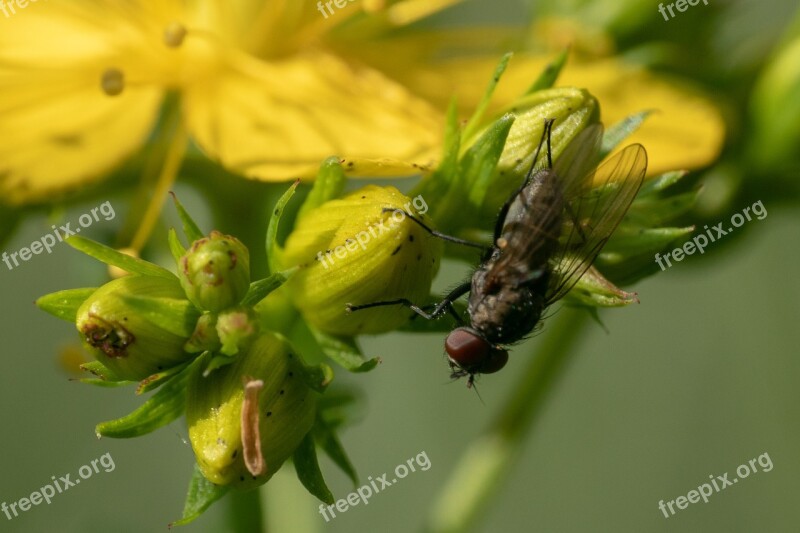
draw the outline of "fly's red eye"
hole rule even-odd
[[[460,367],[460,368],[469,372],[479,369],[490,356],[493,352],[493,348],[490,343],[476,332],[468,328],[461,327],[453,330],[448,335],[445,342],[445,348],[451,361]]]
[[[494,373],[502,369],[508,361],[508,351],[500,349],[495,349],[485,361],[479,370],[479,373],[486,374]]]

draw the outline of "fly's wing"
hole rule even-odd
[[[634,144],[627,147],[600,166],[596,172],[590,172],[580,179],[570,175],[576,182],[564,182],[564,190],[574,192],[575,196],[565,193],[565,227],[561,244],[553,259],[555,275],[546,297],[547,305],[560,299],[572,288],[591,265],[631,205],[642,184],[647,164],[647,153],[641,144]],[[565,160],[560,158],[559,163],[570,164]]]
[[[594,124],[581,131],[563,151],[553,166],[555,172],[561,184],[564,197],[568,202],[586,193],[591,185],[591,177],[594,170],[600,162],[600,151],[602,143],[603,131],[603,124]]]

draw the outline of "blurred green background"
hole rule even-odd
[[[720,221],[761,199],[769,216],[751,222],[708,249],[706,256],[691,256],[665,272],[636,285],[642,304],[600,313],[609,333],[591,324],[537,421],[509,481],[491,505],[479,531],[583,531],[797,532],[800,509],[795,503],[800,469],[799,327],[800,287],[796,280],[800,218],[796,205],[796,145],[794,163],[771,158],[770,180],[757,181],[753,157],[742,162],[737,149],[748,137],[739,103],[752,87],[752,77],[777,41],[797,4],[789,1],[710,3],[710,15],[687,12],[669,23],[660,19],[656,3],[568,2],[562,11],[594,3],[594,13],[622,4],[629,10],[609,23],[623,48],[648,52],[641,36],[650,32],[661,41],[689,44],[701,34],[700,52],[684,62],[661,61],[661,68],[682,73],[727,93],[719,98],[729,120],[728,165],[716,168],[713,179],[738,191],[706,214],[701,223]],[[0,531],[161,531],[180,515],[193,460],[183,421],[135,440],[96,440],[94,424],[126,414],[142,402],[132,391],[96,388],[70,382],[57,363],[57,352],[78,337],[71,325],[53,319],[32,305],[37,297],[62,288],[98,285],[104,267],[61,244],[51,255],[40,255],[10,272],[0,263],[1,337],[4,341],[0,395],[3,453],[0,459],[0,502],[12,503],[68,472],[75,478],[80,467],[108,452],[116,462],[114,472],[101,472],[10,521],[0,514]],[[506,370],[478,382],[483,402],[461,382],[449,384],[440,335],[397,334],[363,339],[364,353],[382,356],[384,364],[370,374],[353,376],[339,370],[337,380],[361,388],[368,405],[341,437],[362,478],[377,477],[424,451],[433,465],[428,471],[419,471],[327,523],[288,467],[263,490],[273,531],[287,531],[280,526],[288,512],[304,517],[306,532],[419,531],[433,502],[467,444],[489,424],[539,338],[517,347]],[[709,475],[721,475],[766,452],[774,463],[773,471],[757,473],[668,519],[658,509],[659,500],[672,500],[706,482]],[[516,20],[527,9],[520,2],[470,1],[449,16],[461,22]],[[97,223],[85,234],[106,241],[124,219],[126,198],[120,195],[72,206],[64,219],[71,220],[108,198],[118,211],[115,221]],[[11,253],[50,231],[51,221],[39,215],[28,218],[2,249]],[[186,531],[225,532],[221,506],[214,507]],[[343,475],[323,459],[323,469],[337,498],[354,490]],[[447,264],[437,284],[440,290],[469,273],[465,265]],[[193,212],[202,211],[202,202],[189,188],[177,188]],[[546,12],[556,3],[543,2],[535,7]],[[728,189],[708,187],[707,195]]]

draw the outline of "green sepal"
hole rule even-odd
[[[196,463],[193,465],[193,471],[188,490],[182,517],[180,520],[170,523],[169,527],[186,525],[193,521],[201,515],[215,502],[224,496],[229,490],[229,486],[224,486],[216,485],[205,478]]]
[[[568,300],[588,306],[595,307],[619,307],[639,302],[636,293],[627,292],[622,290],[612,283],[592,266],[580,279],[578,282],[568,294]]]
[[[322,501],[328,504],[334,503],[335,499],[326,484],[319,467],[314,440],[310,431],[305,437],[293,454],[293,460],[298,478],[306,489],[313,495]]]
[[[186,368],[189,363],[178,365],[152,375],[139,382],[135,394],[140,395],[152,391],[169,381]]]
[[[188,240],[189,244],[204,237],[204,234],[196,223],[189,214],[173,192],[170,192],[175,206],[177,210],[182,223],[184,234]]]
[[[158,297],[148,297],[125,294],[119,294],[120,298],[143,318],[156,325],[168,332],[181,337],[190,337],[194,332],[196,324],[202,313],[188,300]]]
[[[76,321],[78,310],[85,300],[89,298],[98,288],[86,288],[72,289],[60,291],[43,296],[36,300],[35,304],[44,311],[60,319],[73,323]]]
[[[218,369],[226,366],[236,361],[237,358],[235,356],[231,356],[220,354],[214,354],[206,365],[203,371],[202,375],[205,379],[213,372]]]
[[[280,197],[275,206],[269,220],[266,236],[266,250],[270,275],[281,271],[281,261],[280,257],[282,250],[277,241],[277,236],[280,220],[282,217],[285,207],[294,194],[296,189],[299,184],[299,179],[290,186],[284,194]]]
[[[321,165],[313,187],[311,191],[298,212],[298,219],[302,218],[308,213],[328,201],[340,197],[346,183],[346,177],[342,168],[339,157],[333,156],[326,159]]]
[[[616,123],[607,129],[603,136],[599,158],[603,159],[610,153],[626,138],[638,129],[644,121],[653,111],[647,110],[629,116]]]
[[[175,261],[178,266],[180,265],[180,260],[186,252],[186,248],[182,244],[179,239],[177,233],[174,228],[170,228],[168,235],[168,242],[171,254]]]
[[[358,484],[358,476],[354,467],[337,436],[335,430],[319,413],[312,431],[316,442],[325,452],[328,456],[351,480],[356,487]]]
[[[283,271],[275,273],[263,279],[251,283],[248,290],[240,305],[249,307],[257,305],[272,292],[278,288],[289,279],[289,277],[297,271],[300,267],[294,267]]]
[[[566,63],[569,53],[569,47],[566,47],[554,60],[549,63],[534,82],[525,93],[526,95],[541,90],[552,88]]]
[[[98,361],[89,361],[78,366],[83,370],[89,372],[104,382],[111,383],[123,383],[127,384],[135,382],[124,379],[119,376],[100,362]],[[88,381],[80,380],[84,383]]]
[[[509,62],[513,55],[513,52],[507,52],[502,57],[498,63],[492,76],[485,90],[481,100],[463,130],[462,135],[462,139],[467,139],[471,137],[473,133],[477,130],[483,117],[498,83],[507,68]]]
[[[100,423],[96,427],[96,433],[98,437],[127,438],[137,437],[151,432],[173,421],[184,413],[186,405],[186,388],[189,376],[201,358],[197,358],[177,375],[170,379],[151,396],[144,404],[128,415],[118,419]]]
[[[367,372],[375,368],[382,361],[377,357],[366,360],[353,339],[336,337],[317,330],[311,326],[308,326],[321,350],[325,355],[350,372],[359,373]]]
[[[467,151],[462,158],[459,169],[461,177],[467,184],[469,206],[477,206],[481,205],[488,189],[492,183],[492,177],[502,154],[509,133],[516,119],[515,115],[507,114],[492,124]]]
[[[86,238],[78,236],[70,236],[65,242],[75,249],[84,253],[109,265],[117,267],[129,273],[163,278],[172,280],[177,279],[175,275],[162,267],[144,260],[126,255],[112,248]]]

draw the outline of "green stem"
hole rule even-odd
[[[545,406],[549,396],[575,350],[583,328],[589,316],[585,311],[563,308],[521,374],[520,379],[511,392],[496,418],[485,433],[469,445],[435,503],[426,529],[431,533],[463,533],[475,528],[515,461],[527,435]]]
[[[244,491],[231,490],[224,501],[227,505],[225,522],[228,526],[227,531],[234,533],[253,533],[266,532],[260,497],[260,489]]]

